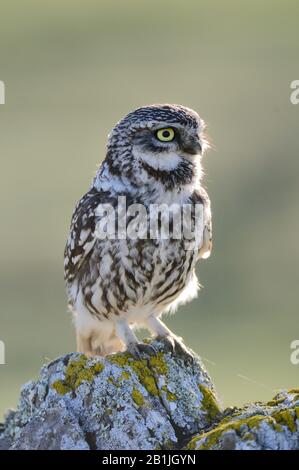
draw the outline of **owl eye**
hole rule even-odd
[[[175,133],[173,129],[171,128],[164,128],[157,131],[156,136],[158,139],[159,140],[163,142],[169,142],[173,140],[175,136]]]

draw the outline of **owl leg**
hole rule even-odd
[[[178,337],[173,333],[171,331],[160,319],[152,315],[147,320],[146,324],[149,329],[157,339],[161,338],[160,339],[169,346],[172,352],[184,357],[185,358],[193,363],[194,358],[191,352],[183,343],[182,338]]]
[[[88,356],[92,356],[93,354],[91,341],[91,337],[86,337],[82,335],[79,333],[77,333],[77,351],[82,353]]]
[[[156,355],[157,351],[151,345],[140,343],[126,320],[122,318],[116,322],[116,334],[125,345],[128,352],[134,356],[135,358],[140,359],[141,357],[141,353],[143,352],[150,355]]]

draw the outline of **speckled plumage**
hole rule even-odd
[[[203,134],[205,124],[193,110],[177,105],[153,105],[140,108],[130,113],[116,125],[109,136],[106,157],[98,170],[89,190],[77,204],[74,211],[68,240],[65,251],[65,276],[70,307],[74,314],[79,350],[88,354],[106,354],[126,348],[135,354],[145,346],[139,344],[131,328],[135,326],[146,326],[155,335],[167,337],[174,346],[180,342],[159,319],[161,314],[196,296],[198,285],[194,270],[197,260],[208,256],[211,249],[211,215],[208,195],[201,185],[201,153],[208,146]],[[126,197],[127,206],[139,204],[148,209],[148,216],[145,222],[149,234],[150,218],[150,206],[154,204],[176,204],[180,212],[184,204],[190,204],[192,208],[201,203],[203,210],[203,230],[200,246],[190,246],[190,240],[173,238],[174,226],[170,224],[170,237],[166,239],[100,239],[95,236],[96,226],[99,220],[96,209],[103,204],[109,204],[117,210],[119,196]],[[172,127],[175,131],[175,139],[171,142],[160,142],[156,137],[157,129]],[[132,225],[137,221],[133,215],[126,221]]]

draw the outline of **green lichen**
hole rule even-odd
[[[288,428],[291,432],[295,432],[296,431],[296,427],[295,418],[296,420],[295,412],[294,410],[284,409],[285,410],[280,410],[272,414],[272,416],[278,424],[283,425],[288,427]]]
[[[56,381],[52,384],[52,388],[56,389],[56,392],[63,395],[72,391],[74,391],[85,381],[90,382],[94,379],[95,375],[99,374],[104,369],[104,365],[100,362],[89,366],[89,359],[83,354],[79,359],[75,360],[69,362],[66,368],[65,373],[64,379]]]
[[[235,431],[237,435],[242,435],[242,440],[255,440],[254,435],[252,431],[257,430],[261,423],[264,422],[277,431],[281,431],[282,429],[271,416],[258,415],[240,419],[234,419],[230,421],[226,419],[219,423],[217,427],[212,430],[195,437],[188,443],[187,448],[189,450],[193,450],[197,448],[197,442],[202,441],[199,447],[200,450],[209,450],[213,448],[220,448],[222,444],[222,438],[225,433],[232,430]]]
[[[61,395],[65,395],[67,393],[71,391],[72,390],[61,381],[59,379],[52,384],[52,388],[56,390],[57,393]]]
[[[149,367],[146,359],[142,359],[138,360],[128,353],[121,353],[109,356],[109,361],[114,364],[118,365],[120,367],[127,367],[131,368],[136,375],[139,381],[151,395],[157,396],[159,395],[159,391],[157,387],[155,377],[153,371]]]
[[[166,375],[168,371],[168,368],[166,363],[162,352],[158,352],[156,356],[152,356],[149,361],[149,363],[152,369],[159,375]]]
[[[132,395],[133,401],[139,406],[145,405],[144,404],[144,398],[141,392],[139,391],[135,388],[133,388]]]
[[[168,390],[167,389],[166,396],[167,400],[170,401],[177,401],[177,396],[173,393]]]
[[[190,442],[187,444],[186,449],[187,450],[196,450],[197,448],[197,442],[199,439],[199,437],[195,437],[193,438],[192,438]]]
[[[121,379],[126,380],[128,380],[130,378],[130,374],[126,371],[123,371],[121,375]]]
[[[267,406],[276,406],[284,402],[285,401],[285,397],[283,397],[279,398],[275,399],[275,398],[271,400],[266,403]]]
[[[201,407],[202,410],[207,412],[207,415],[211,423],[212,422],[217,418],[217,417],[220,413],[220,409],[215,396],[212,391],[208,388],[201,384],[198,384],[198,387],[203,396],[202,400]]]

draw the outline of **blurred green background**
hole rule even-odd
[[[21,384],[37,375],[41,365],[47,360],[74,350],[75,342],[70,316],[67,312],[63,276],[63,251],[74,204],[87,189],[98,163],[104,156],[106,136],[116,121],[133,108],[156,102],[176,102],[195,108],[207,122],[214,147],[205,157],[206,183],[213,205],[214,227],[214,250],[211,258],[200,266],[200,279],[204,287],[198,299],[166,320],[169,326],[203,357],[224,405],[239,404],[245,401],[270,398],[277,389],[298,386],[299,367],[290,364],[290,341],[299,338],[298,311],[298,232],[299,228],[298,205],[298,133],[299,107],[290,103],[290,81],[299,78],[298,1],[255,0],[250,2],[214,0],[174,2],[170,1],[66,1],[2,0],[0,8],[0,79],[6,83],[6,104],[0,108],[1,199],[0,338],[6,345],[6,365],[0,366],[0,416],[7,407],[15,407]]]

